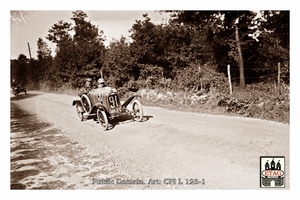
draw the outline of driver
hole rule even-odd
[[[18,88],[19,90],[23,90],[24,88],[21,84],[15,81],[15,79],[13,79],[12,82],[11,87],[14,88]]]
[[[11,87],[14,88],[18,86],[19,85],[15,80],[14,78],[12,81]]]
[[[78,94],[80,98],[83,94],[87,94],[93,89],[92,84],[92,79],[90,78],[86,78],[86,82],[84,86],[80,89],[78,93]]]
[[[97,84],[98,88],[102,88],[105,87],[105,82],[103,78],[99,78],[97,82],[98,86]]]

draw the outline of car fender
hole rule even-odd
[[[84,112],[84,111],[81,100],[73,100],[72,106],[73,106],[77,105],[80,111],[83,112]]]
[[[82,106],[82,104],[80,100],[73,100],[72,105],[73,106],[77,105]]]
[[[129,104],[130,104],[133,99],[137,98],[141,98],[141,95],[135,94],[133,95],[125,101],[122,105],[122,107],[126,108],[128,105]]]

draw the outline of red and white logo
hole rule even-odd
[[[283,156],[261,156],[260,159],[260,187],[268,187],[272,188],[277,187],[285,187],[285,176],[284,169],[285,171],[284,165],[285,157]]]
[[[262,173],[263,176],[268,177],[279,177],[284,175],[284,172],[281,170],[263,170]]]

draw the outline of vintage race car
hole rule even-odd
[[[85,119],[93,119],[98,121],[105,131],[109,128],[109,121],[117,117],[125,115],[131,115],[135,121],[142,121],[143,117],[143,109],[140,101],[137,99],[142,97],[139,95],[134,95],[129,98],[122,104],[121,104],[119,96],[117,91],[115,88],[107,87],[102,87],[104,88],[99,88],[91,90],[88,94],[83,94],[80,98],[80,100],[74,100],[72,104],[74,106],[76,106],[76,112],[78,116],[80,121],[82,121]],[[132,109],[127,108],[130,103],[132,105]]]
[[[27,92],[25,88],[19,85],[20,86],[14,86],[12,89],[14,95],[17,96],[22,92],[25,92],[23,93],[27,94]]]

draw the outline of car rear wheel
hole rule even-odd
[[[139,100],[134,100],[133,103],[133,116],[135,121],[140,121],[138,122],[142,121],[143,117],[143,109],[141,104]]]
[[[90,101],[88,96],[85,94],[83,94],[81,98],[83,109],[84,107],[85,112],[87,112],[89,114],[91,111],[92,106],[91,105],[91,101]]]
[[[108,128],[108,124],[109,126],[108,121],[108,119],[106,114],[103,110],[97,109],[97,118],[100,124],[103,128],[105,130],[109,129]]]

